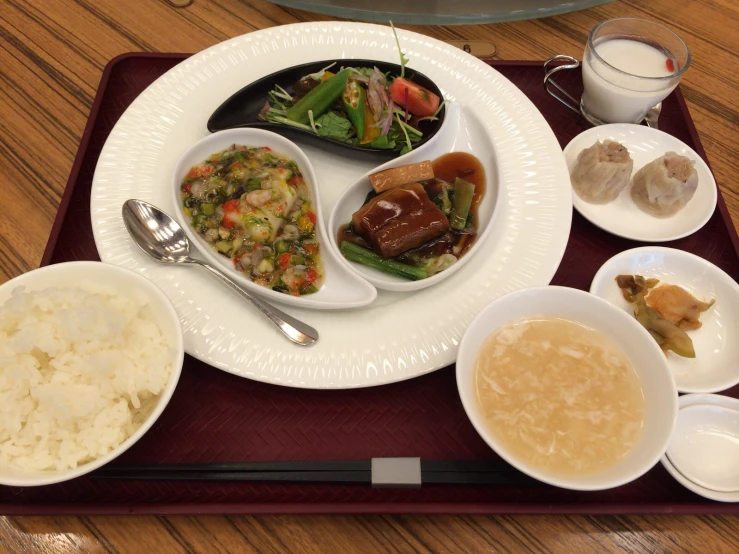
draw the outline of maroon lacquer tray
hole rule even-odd
[[[181,379],[169,405],[155,426],[117,462],[121,464],[244,461],[369,459],[373,457],[416,456],[426,459],[495,459],[495,455],[478,436],[464,414],[456,389],[453,366],[406,382],[359,390],[321,391],[289,389],[239,378],[186,357]],[[426,487],[419,489],[373,489],[368,486],[347,486],[222,483],[102,481],[84,477],[62,484],[36,488],[0,488],[0,514],[78,513],[314,513],[318,512],[473,513],[680,513],[739,512],[739,505],[715,503],[693,494],[674,481],[660,464],[634,483],[610,491],[581,493],[545,486],[530,488],[498,487]],[[129,103],[152,82],[187,56],[176,54],[128,54],[115,59],[106,67],[42,263],[47,264],[75,260],[98,260],[91,229],[89,203],[94,168],[108,134]],[[569,244],[553,283],[587,290],[598,267],[614,254],[639,244],[604,233],[575,213]],[[529,62],[493,62],[494,66],[528,95],[546,117],[563,146],[584,128],[574,115],[544,92],[542,63]],[[696,253],[722,268],[734,278],[739,278],[739,241],[721,196],[718,209],[702,231],[668,245]],[[679,89],[665,101],[661,121],[664,130],[687,143],[706,159]],[[576,92],[581,86],[579,72],[562,72],[557,78],[567,88]],[[739,387],[724,393],[739,397]]]

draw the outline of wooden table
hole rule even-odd
[[[282,8],[260,0],[196,0],[189,8],[175,9],[164,0],[0,0],[0,283],[38,266],[103,69],[115,55],[131,51],[195,52],[232,37],[258,29],[289,23],[330,18]],[[178,517],[99,517],[0,517],[0,551],[138,552],[303,551],[550,551],[696,551],[739,552],[739,519],[713,516],[592,517],[342,516]],[[739,220],[739,132],[739,93],[739,3],[735,0],[654,0],[649,3],[629,0],[549,19],[492,25],[445,27],[407,27],[442,40],[477,39],[494,41],[498,58],[541,60],[557,52],[581,56],[588,31],[598,22],[612,17],[635,16],[662,22],[682,36],[692,49],[693,63],[681,85],[705,148],[735,223]]]

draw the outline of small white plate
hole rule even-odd
[[[698,174],[699,183],[693,198],[681,211],[668,218],[657,218],[641,210],[632,200],[630,192],[633,182],[628,185],[614,201],[606,204],[592,204],[584,201],[573,191],[573,203],[578,212],[595,225],[615,235],[630,239],[648,242],[662,242],[674,240],[690,235],[704,226],[714,212],[717,201],[716,183],[708,166],[697,153],[680,140],[664,132],[641,125],[629,124],[608,124],[588,129],[571,140],[563,151],[571,174],[580,152],[600,140],[610,139],[618,142],[627,148],[634,162],[632,176],[645,165],[671,151],[695,161],[695,168]]]
[[[701,486],[687,479],[677,471],[675,467],[665,455],[660,460],[662,464],[669,473],[674,478],[683,486],[695,493],[709,499],[722,502],[739,502],[739,492],[720,492],[711,490]],[[719,406],[735,410],[739,410],[739,399],[713,394],[708,395],[704,394],[688,394],[679,398],[679,409],[681,410],[690,406],[704,405]]]
[[[727,274],[711,263],[697,256],[680,250],[655,246],[638,248],[622,252],[606,262],[595,275],[590,288],[590,292],[631,313],[631,307],[625,299],[615,281],[616,276],[623,274],[641,275],[647,278],[654,277],[665,283],[682,286],[700,300],[716,299],[715,305],[700,316],[702,327],[688,333],[695,347],[696,358],[690,359],[668,352],[667,359],[676,381],[678,391],[685,393],[709,393],[725,390],[739,383],[739,342],[735,341],[739,327],[739,285]]]
[[[670,461],[686,478],[703,487],[720,492],[739,492],[739,425],[739,410],[723,406],[707,405],[694,405],[682,408],[679,412],[676,426],[666,453]]]

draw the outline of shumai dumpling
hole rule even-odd
[[[618,142],[607,139],[603,142],[597,141],[594,145],[581,151],[571,175],[572,187],[580,198],[588,203],[603,204],[613,201],[629,183],[633,166],[633,162],[627,149]]]
[[[668,217],[678,212],[692,199],[698,185],[698,177],[693,161],[674,152],[668,152],[663,156],[658,158],[641,168],[635,175],[631,195],[633,200],[640,209],[656,217]]]

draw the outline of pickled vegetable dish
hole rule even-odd
[[[317,292],[324,280],[324,270],[321,259],[320,246],[316,233],[316,214],[310,191],[296,163],[266,147],[253,147],[234,145],[224,151],[214,154],[202,163],[191,168],[181,183],[181,195],[183,210],[193,228],[220,254],[231,259],[235,268],[256,283],[277,292],[298,296]]]

